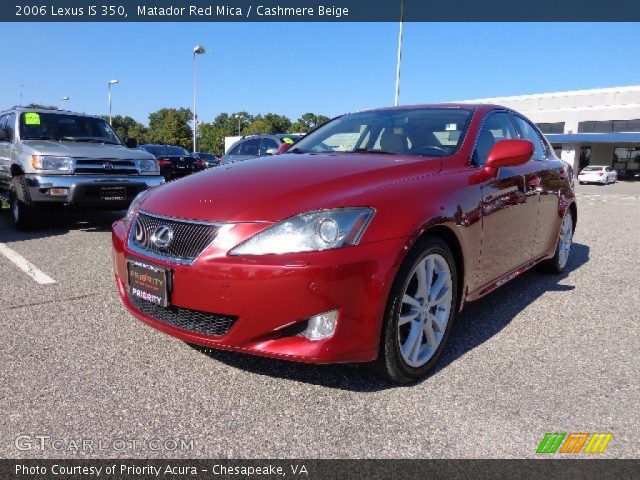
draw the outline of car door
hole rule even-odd
[[[535,231],[531,235],[531,257],[535,258],[545,253],[550,247],[550,242],[554,243],[560,224],[560,219],[558,215],[559,207],[559,192],[565,182],[564,177],[567,173],[562,162],[553,155],[552,150],[546,142],[537,128],[530,122],[522,116],[514,114],[514,121],[521,137],[534,143],[534,153],[531,161],[524,165],[524,170],[527,201],[538,205],[538,219]]]
[[[11,113],[0,116],[0,127],[6,134],[6,139],[0,141],[0,188],[7,188],[9,185],[11,177],[10,173],[11,165],[11,154],[13,145],[15,121],[15,114]]]
[[[529,259],[529,250],[530,236],[537,221],[537,211],[526,208],[525,181],[523,173],[523,166],[500,168],[496,177],[492,177],[484,182],[481,186],[482,235],[480,261],[476,285],[486,285],[521,265]],[[504,111],[492,111],[487,114],[480,128],[472,156],[472,164],[477,168],[483,168],[489,153],[494,144],[500,140],[517,138],[517,132],[508,113]]]

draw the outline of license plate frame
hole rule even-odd
[[[139,260],[129,258],[126,260],[127,272],[127,288],[130,295],[161,307],[165,308],[170,305],[171,278],[171,270]]]
[[[126,200],[126,188],[118,186],[119,187],[100,187],[100,196],[101,200],[106,201],[119,201]]]

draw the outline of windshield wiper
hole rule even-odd
[[[52,140],[59,141],[64,140],[62,139],[64,138],[45,135],[39,135],[41,136],[36,136],[22,137],[22,140]]]
[[[66,141],[82,142],[93,143],[100,143],[107,144],[118,145],[118,143],[111,141],[103,139],[89,138],[81,138],[67,137],[62,138]]]
[[[353,150],[352,154],[353,153],[363,153],[378,154],[393,155],[397,155],[397,153],[395,152],[388,151],[376,149],[371,149],[360,148]]]

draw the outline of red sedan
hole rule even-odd
[[[370,362],[384,375],[398,383],[424,378],[444,349],[457,313],[466,305],[539,263],[549,271],[562,274],[568,261],[577,214],[570,167],[556,157],[552,148],[532,123],[516,112],[492,105],[430,105],[373,110],[340,116],[308,135],[283,155],[222,166],[146,191],[135,200],[125,218],[112,225],[116,284],[124,303],[141,321],[189,343],[304,362]]]

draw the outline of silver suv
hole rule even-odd
[[[113,210],[125,209],[139,192],[164,183],[157,161],[147,152],[136,149],[137,143],[131,138],[125,146],[107,122],[100,118],[66,111],[31,109],[17,107],[0,113],[0,189],[8,194],[11,213],[16,227],[20,229],[34,227],[42,218],[42,212],[47,206],[58,205]]]

